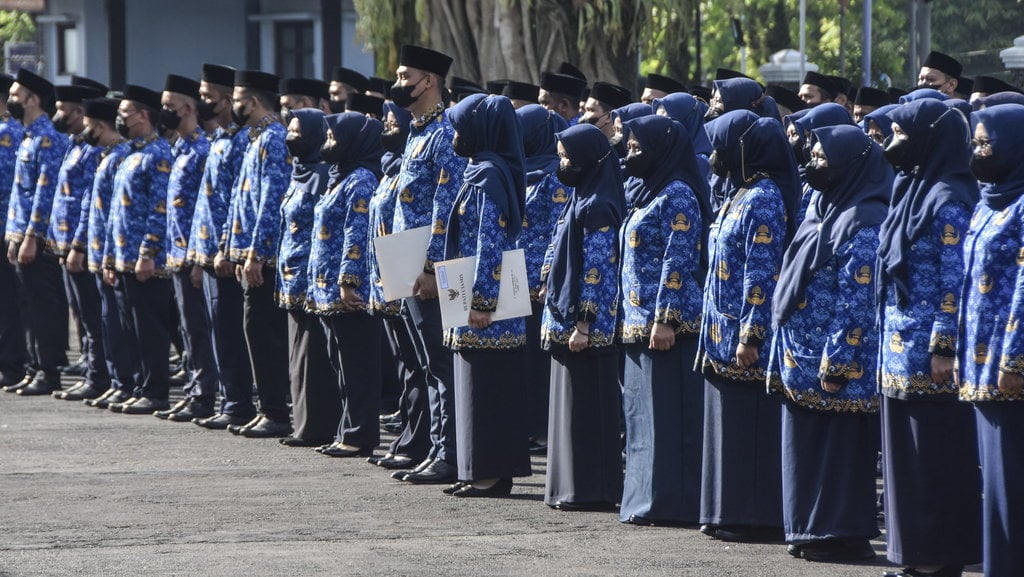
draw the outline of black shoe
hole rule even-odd
[[[87,370],[87,364],[81,359],[74,363],[58,368],[61,374],[71,376],[83,376]]]
[[[715,537],[717,532],[718,526],[711,524],[702,524],[699,528],[699,532],[713,538]]]
[[[382,426],[382,428],[385,432],[398,435],[397,434],[401,433],[404,427],[401,423],[389,423]]]
[[[74,401],[80,401],[98,398],[110,390],[109,387],[101,387],[90,384],[73,390],[63,392],[63,393],[59,398],[63,400]]]
[[[783,541],[785,536],[782,528],[774,527],[761,527],[742,525],[736,525],[732,526],[719,526],[715,532],[714,537],[722,541],[729,542],[752,543],[767,543]]]
[[[800,545],[792,544],[787,544],[787,553],[792,556],[796,558],[802,558],[802,550]]]
[[[85,381],[79,381],[70,387],[62,390],[60,389],[54,391],[50,394],[53,398],[62,400],[66,398],[66,395],[77,390],[87,386]]]
[[[35,375],[25,375],[21,380],[15,383],[4,386],[2,390],[5,392],[14,392],[29,385],[35,379]]]
[[[166,411],[169,407],[169,402],[166,400],[151,399],[147,397],[140,397],[134,402],[123,407],[120,412],[127,415],[151,415],[159,411]]]
[[[329,438],[327,439],[304,439],[291,436],[286,436],[286,437],[279,439],[279,443],[285,446],[292,447],[318,447],[323,445],[326,443],[330,443],[334,440]]]
[[[16,393],[21,396],[38,396],[49,395],[55,391],[59,391],[61,388],[60,381],[43,378],[41,379],[34,379],[31,383],[24,387],[17,390]]]
[[[602,501],[582,502],[559,501],[550,507],[561,511],[572,512],[592,512],[611,511],[617,509],[616,504]]]
[[[242,430],[249,427],[253,427],[260,423],[263,418],[262,415],[258,414],[241,424],[229,424],[226,429],[233,434],[240,435]]]
[[[374,448],[357,448],[359,447],[346,448],[342,443],[334,443],[326,448],[322,448],[317,452],[330,457],[344,458],[361,457],[366,457],[372,454]]]
[[[808,561],[817,562],[847,562],[869,560],[874,558],[876,554],[868,539],[827,539],[808,543],[801,546],[802,558]]]
[[[421,471],[408,474],[404,477],[404,481],[416,484],[449,484],[454,483],[457,479],[457,467],[440,459],[436,459]]]
[[[194,398],[189,400],[185,407],[171,414],[168,418],[169,421],[178,422],[192,422],[197,419],[202,419],[212,417],[215,413],[212,401],[201,401]]]
[[[468,483],[461,481],[457,481],[457,482],[449,486],[442,489],[442,493],[448,495],[452,495],[464,487],[468,485]]]
[[[180,400],[168,409],[154,412],[153,415],[158,418],[166,420],[172,415],[177,412],[182,410],[186,407],[188,403],[188,399]]]
[[[917,570],[914,568],[906,568],[899,571],[887,571],[883,573],[883,577],[962,577],[963,573],[963,566],[944,566],[939,571],[928,573]]]
[[[535,441],[531,441],[529,447],[529,453],[532,455],[546,455],[548,447],[546,443],[539,443]]]
[[[414,464],[414,460],[408,457],[400,456],[393,456],[389,458],[384,458],[377,461],[376,465],[382,468],[390,470],[394,470],[407,469]]]
[[[236,416],[222,413],[217,415],[206,418],[198,419],[194,419],[192,422],[201,427],[213,430],[225,430],[232,426],[243,426],[254,419],[250,416]]]
[[[480,489],[475,487],[470,483],[466,483],[460,488],[450,494],[455,497],[473,498],[496,497],[504,497],[510,495],[512,490],[513,484],[512,478],[504,478],[499,480],[490,487],[486,489]]]
[[[169,378],[169,382],[172,387],[176,386],[183,387],[188,384],[190,375],[188,371],[184,368],[172,374]]]
[[[381,425],[385,425],[391,423],[401,423],[401,411],[397,411],[393,413],[383,414],[379,416],[379,421]]]
[[[415,467],[411,469],[403,469],[395,470],[390,474],[391,478],[398,480],[404,480],[405,477],[411,474],[421,472],[433,463],[433,459],[427,458],[422,461]]]
[[[238,434],[248,438],[274,438],[287,436],[292,432],[292,428],[289,422],[285,421],[275,421],[263,416],[255,425],[247,425],[240,430]]]
[[[110,403],[120,403],[125,401],[129,398],[127,394],[119,390],[111,388],[105,393],[96,399],[84,400],[83,403],[91,407],[102,409],[108,409]]]
[[[108,410],[119,413],[127,406],[132,404],[141,398],[132,396],[128,398],[119,402],[110,402],[107,407]]]

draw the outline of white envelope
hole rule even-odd
[[[423,271],[431,235],[431,226],[426,226],[373,238],[375,255],[380,273],[385,300],[390,301],[413,296],[413,286],[417,278]]]
[[[477,258],[474,256],[435,263],[435,278],[438,288],[443,329],[468,326],[468,317],[472,302],[472,295]],[[532,313],[524,249],[504,251],[502,258],[501,275],[497,305],[491,317],[492,321],[528,316]]]

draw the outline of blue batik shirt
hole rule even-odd
[[[221,233],[226,221],[232,190],[248,141],[248,127],[238,128],[233,126],[227,129],[220,127],[213,133],[209,146],[209,153],[205,165],[197,196],[191,231],[188,238],[189,244],[187,260],[202,267],[212,267],[217,254],[221,249]]]
[[[958,391],[953,379],[943,383],[933,383],[931,375],[931,355],[950,357],[956,356],[957,316],[959,311],[963,281],[963,239],[968,232],[970,213],[969,208],[959,203],[948,203],[939,209],[926,233],[912,244],[906,267],[908,293],[907,306],[900,306],[897,302],[895,287],[889,286],[885,293],[886,302],[882,310],[880,350],[880,381],[882,393],[893,398],[909,399],[956,400]]]
[[[340,271],[338,281],[339,285],[353,287],[360,298],[366,303],[370,303],[370,279],[368,247],[371,242],[369,206],[375,191],[380,183],[375,174],[365,168],[358,168],[342,180],[336,187],[346,210],[339,220],[333,221],[343,231],[343,241],[339,252],[341,256]]]
[[[28,236],[35,237],[44,242],[48,231],[56,186],[60,169],[68,143],[68,138],[55,130],[49,117],[43,113],[25,129],[25,135],[18,149],[14,180],[11,190],[5,233],[5,240],[18,242]]]
[[[0,238],[2,238],[8,216],[9,201],[12,191],[12,186],[14,182],[18,149],[25,135],[24,127],[17,121],[11,118],[9,113],[4,113],[0,120]]]
[[[303,310],[306,305],[308,290],[308,269],[314,217],[314,209],[321,196],[309,187],[297,186],[293,180],[285,194],[281,209],[281,238],[277,261],[277,302],[280,307],[290,310]]]
[[[715,222],[709,229],[709,270],[705,284],[702,323],[697,361],[705,375],[754,384],[765,383],[768,353],[770,349],[771,301],[782,260],[786,236],[786,212],[780,189],[771,179],[762,179],[739,191],[721,207]],[[740,342],[759,347],[759,359],[748,368],[740,368],[735,361],[735,352]]]
[[[126,142],[121,142],[101,150],[99,164],[93,179],[92,188],[87,194],[83,195],[80,207],[80,214],[72,246],[75,251],[85,252],[88,270],[95,273],[102,272],[103,266],[109,209],[117,168],[131,148]]]
[[[998,387],[999,371],[1020,375],[1024,374],[1024,333],[1019,327],[1019,321],[1024,315],[1024,196],[1002,210],[996,210],[983,203],[976,208],[965,243],[964,254],[966,261],[963,295],[964,299],[959,321],[959,346],[957,358],[961,399],[969,401],[1024,401],[1024,391],[1006,395]]]
[[[158,276],[166,276],[166,253],[164,246],[167,228],[167,211],[166,204],[168,181],[172,168],[172,156],[169,144],[154,132],[148,136],[135,138],[129,142],[130,150],[118,167],[114,180],[104,252],[104,267],[124,273],[133,273],[137,260],[141,257],[152,259]]]
[[[166,244],[168,269],[175,271],[192,263],[188,258],[189,236],[191,232],[193,217],[205,165],[211,147],[201,128],[197,127],[192,133],[177,139],[172,150],[174,161],[168,184],[167,197],[167,240]]]
[[[81,213],[82,198],[90,192],[101,152],[101,148],[89,146],[80,135],[72,138],[71,144],[66,153],[59,172],[47,240],[48,247],[58,255],[65,256],[71,248]]]
[[[395,233],[428,225],[432,227],[432,236],[429,244],[424,269],[429,272],[433,272],[433,263],[444,259],[446,224],[462,181],[462,176],[468,160],[453,153],[452,144],[454,131],[444,112],[443,106],[439,104],[437,108],[412,123],[410,134],[406,146],[399,175],[399,192],[393,228]]]
[[[249,143],[245,151],[239,172],[232,189],[231,202],[224,226],[224,243],[227,259],[237,263],[242,263],[249,259],[259,262],[272,262],[277,254],[280,237],[280,210],[282,199],[291,181],[291,158],[285,146],[286,128],[273,116],[268,116],[248,132]]]
[[[547,249],[551,242],[555,223],[574,190],[562,184],[555,174],[549,174],[534,184],[527,186],[525,201],[525,212],[521,231],[516,242],[516,248],[524,249],[530,293],[532,299],[539,300],[539,292],[543,285],[541,278],[541,271]]]
[[[398,175],[390,176],[384,175],[370,201],[369,210],[369,237],[366,244],[370,280],[369,303],[372,312],[385,315],[396,316],[400,314],[401,300],[385,301],[382,281],[372,238],[391,234],[394,220],[395,206],[398,194]]]
[[[681,180],[670,182],[647,206],[632,209],[623,223],[620,243],[622,247],[620,336],[623,343],[648,342],[654,323],[670,324],[679,335],[694,337],[699,333],[702,305],[702,289],[697,279],[703,224],[699,204],[693,191]]]
[[[860,229],[851,239],[837,247],[829,264],[817,270],[804,292],[804,299],[790,317],[773,331],[768,368],[768,390],[782,392],[791,402],[813,410],[844,413],[876,412],[879,407],[875,366],[878,352],[874,275],[880,225]],[[821,380],[843,385],[838,393],[829,393],[821,388]]]

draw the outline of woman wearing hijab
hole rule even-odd
[[[960,399],[973,402],[977,420],[983,484],[984,570],[986,577],[1024,574],[1024,553],[1020,545],[1024,537],[1024,505],[1021,501],[1021,488],[1024,484],[1024,400],[1024,343],[1017,323],[1024,314],[1024,145],[1024,105],[1006,104],[987,108],[974,114],[976,125],[971,169],[976,178],[985,184],[965,242],[964,304],[959,325],[961,346],[958,355]]]
[[[814,129],[811,138],[811,157],[805,168],[808,184],[818,192],[785,255],[773,299],[773,334],[768,373],[768,390],[784,394],[782,425],[783,514],[787,541],[809,561],[851,561],[875,557],[869,540],[878,535],[875,503],[876,421],[869,418],[879,407],[873,370],[878,348],[873,271],[876,265],[879,228],[887,213],[893,173],[880,148],[863,131],[851,124]]]
[[[488,497],[509,495],[514,478],[531,475],[526,427],[523,418],[525,405],[518,374],[524,361],[525,321],[521,318],[492,321],[491,317],[497,305],[503,253],[514,248],[522,227],[526,184],[522,139],[514,109],[508,97],[477,94],[467,97],[450,110],[449,117],[455,132],[452,147],[457,154],[470,159],[463,174],[463,181],[446,226],[446,260],[476,256],[476,269],[468,325],[447,330],[445,344],[454,351],[458,482],[444,491],[457,497]]]
[[[385,301],[380,272],[371,237],[366,243],[369,272],[369,305],[373,315],[383,318],[383,330],[394,353],[403,388],[399,401],[399,415],[402,429],[383,457],[371,457],[370,462],[387,469],[410,469],[425,459],[430,448],[430,416],[425,374],[418,362],[411,334],[401,315],[402,300]],[[384,131],[380,138],[385,152],[381,159],[381,180],[369,203],[369,234],[373,238],[390,234],[399,192],[398,177],[413,115],[389,101],[383,105]]]
[[[620,166],[622,166],[622,160],[626,155],[626,145],[629,135],[625,123],[631,120],[653,114],[650,105],[639,103],[633,103],[616,109],[611,112],[613,127],[613,135],[610,140],[613,149],[620,158]],[[626,171],[622,172],[627,211],[632,207],[633,200],[642,184],[639,179],[631,175]]]
[[[569,127],[561,116],[538,105],[527,105],[516,111],[522,135],[525,158],[526,182],[525,212],[523,225],[515,246],[524,250],[533,312],[526,320],[526,367],[524,371],[527,388],[527,425],[532,452],[546,453],[551,365],[550,355],[540,345],[540,330],[543,311],[541,272],[546,250],[550,243],[556,220],[572,194],[572,188],[564,185],[557,178],[558,161],[555,134]]]
[[[796,114],[788,116],[785,120],[787,137],[794,153],[803,186],[800,204],[796,219],[795,226],[799,226],[803,221],[815,191],[814,187],[807,183],[805,176],[806,165],[810,162],[810,137],[813,130],[818,128],[843,125],[853,125],[852,117],[845,107],[834,103],[824,103]]]
[[[720,176],[727,175],[735,194],[724,204],[709,232],[709,271],[704,289],[704,304],[697,365],[705,377],[705,401],[701,519],[703,532],[719,539],[734,541],[778,540],[782,538],[780,400],[764,391],[770,338],[772,296],[786,241],[799,200],[799,182],[793,158],[780,123],[744,110],[725,114],[707,127],[714,150],[711,167]]]
[[[978,199],[978,186],[969,169],[968,123],[961,113],[934,98],[911,102],[889,112],[894,134],[884,153],[897,170],[889,213],[880,232],[878,280],[881,337],[879,379],[883,402],[883,464],[888,560],[917,572],[943,570],[958,575],[961,567],[980,560],[980,485],[975,421],[970,407],[958,402],[958,389],[953,379],[954,358],[957,352],[957,314],[961,307],[964,267],[962,241],[967,238],[969,216]]]
[[[309,232],[313,225],[313,208],[327,189],[328,166],[320,161],[320,148],[328,136],[323,113],[313,107],[293,111],[285,142],[292,157],[292,179],[281,205],[281,243],[277,260],[277,304],[288,311],[289,361],[294,429],[292,436],[281,439],[281,444],[296,447],[316,447],[328,442],[333,438],[341,413],[337,389],[331,385],[334,375],[327,352],[327,339],[317,317],[306,311],[306,301],[309,290],[309,278],[306,274],[312,242]]]
[[[626,472],[619,520],[636,525],[697,524],[700,512],[701,455],[703,428],[703,380],[694,368],[702,305],[704,224],[710,217],[710,209],[705,202],[708,184],[698,169],[689,134],[681,124],[663,116],[648,116],[627,122],[629,137],[625,169],[642,183],[621,229],[621,291],[619,330],[626,357],[623,396],[626,429]]]
[[[623,492],[620,431],[619,358],[615,340],[618,291],[617,232],[623,218],[624,203],[620,161],[599,129],[590,125],[577,125],[557,134],[560,163],[557,174],[562,183],[575,189],[558,220],[541,274],[546,278],[545,305],[542,327],[542,343],[552,355],[551,390],[545,504],[564,511],[613,509]]]
[[[333,457],[369,456],[380,440],[379,413],[381,377],[380,366],[380,323],[368,313],[369,283],[365,252],[369,231],[369,201],[379,183],[382,123],[361,113],[348,112],[327,117],[328,135],[322,150],[323,161],[330,166],[330,185],[315,207],[309,274],[310,280],[307,308],[318,316],[327,337],[326,343],[336,375],[334,383],[341,399],[342,410],[333,443],[317,450],[321,453]]]
[[[863,121],[863,128],[866,133],[873,140],[880,145],[885,146],[885,140],[892,135],[891,120],[887,115],[897,108],[902,105],[894,104],[880,107],[865,116]]]
[[[654,100],[651,106],[655,114],[668,117],[680,123],[689,135],[700,173],[707,182],[711,175],[709,156],[713,151],[704,126],[704,117],[708,108],[706,104],[687,93],[673,93],[663,98]],[[705,187],[696,187],[693,191],[699,193]],[[711,223],[706,222],[705,226]]]

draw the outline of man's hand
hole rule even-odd
[[[950,357],[931,355],[931,377],[933,383],[941,385],[951,381],[953,374],[954,359]]]
[[[672,348],[675,342],[675,329],[668,323],[654,323],[650,337],[649,347],[651,350],[666,351]]]
[[[759,357],[758,346],[741,343],[737,346],[736,353],[736,364],[742,369],[746,369],[758,361]]]
[[[427,300],[434,299],[438,297],[436,282],[434,275],[426,272],[422,272],[415,281],[413,288],[413,293],[419,300]]]
[[[354,287],[347,285],[342,285],[340,289],[341,298],[343,303],[348,309],[355,310],[361,310],[365,308],[365,303],[359,295]]]
[[[85,253],[72,249],[67,256],[66,263],[67,270],[71,273],[76,274],[81,273],[85,271]]]
[[[1024,375],[999,371],[997,382],[998,389],[1004,395],[1011,397],[1019,395],[1024,387]]]
[[[829,393],[834,394],[839,392],[843,387],[843,385],[826,381],[821,379],[820,384],[822,389]]]
[[[18,254],[16,242],[9,242],[7,250],[7,258],[8,262],[12,265],[17,265]]]
[[[22,242],[18,252],[17,261],[22,265],[28,265],[34,262],[37,256],[38,248],[38,242],[35,236],[26,236]]]
[[[257,287],[262,286],[264,281],[263,274],[263,263],[255,260],[250,257],[246,261],[243,268],[244,275],[247,282],[250,286]]]
[[[139,258],[136,262],[135,271],[136,277],[139,282],[146,282],[155,275],[155,262],[149,258]]]
[[[201,266],[197,265],[193,265],[190,274],[190,280],[193,288],[197,289],[201,289],[203,284],[203,270]]]
[[[221,278],[230,278],[235,275],[235,265],[231,261],[227,260],[223,253],[218,252],[214,259],[214,270],[216,275]]]
[[[471,309],[469,312],[468,324],[470,328],[477,329],[486,329],[491,323],[492,312],[478,311]]]
[[[103,274],[103,280],[108,286],[115,287],[117,279],[116,272],[110,269],[104,269]]]

